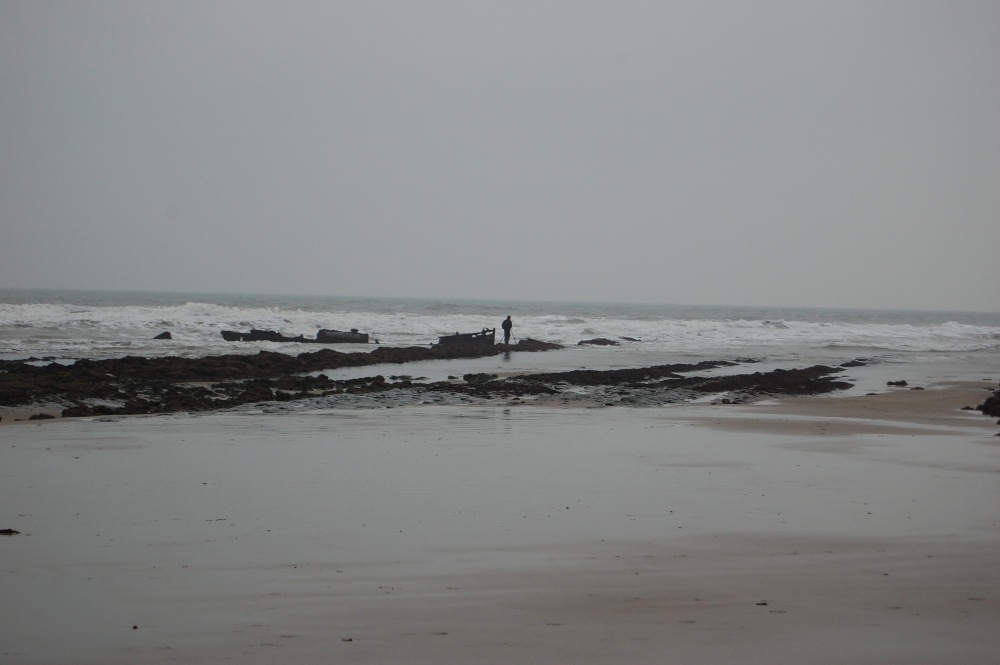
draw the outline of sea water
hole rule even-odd
[[[230,353],[257,353],[263,350],[291,354],[317,350],[323,346],[267,342],[227,342],[220,336],[222,330],[270,329],[291,336],[314,337],[318,329],[361,330],[385,346],[430,346],[442,335],[500,327],[501,320],[511,314],[515,340],[529,338],[565,345],[563,351],[515,354],[462,363],[461,371],[525,371],[642,366],[712,359],[754,359],[762,368],[840,363],[856,358],[899,366],[981,368],[985,373],[997,367],[1000,348],[1000,313],[660,305],[654,304],[379,298],[333,296],[38,290],[0,290],[0,359],[37,359],[42,362],[134,356],[200,357]],[[341,369],[332,379],[379,373],[384,369],[438,380],[456,369],[447,363],[420,363],[407,367]],[[340,351],[370,351],[374,345],[341,344],[330,347]],[[614,340],[618,346],[579,346],[579,342],[596,338]],[[153,339],[162,331],[172,334],[169,340]]]

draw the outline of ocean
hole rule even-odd
[[[508,314],[514,319],[514,339],[531,338],[565,345],[567,349],[463,362],[465,371],[546,371],[581,368],[600,369],[717,359],[754,359],[762,368],[841,363],[858,357],[880,365],[891,363],[902,377],[908,372],[931,378],[996,368],[1000,349],[1000,313],[660,305],[650,304],[378,298],[327,296],[49,290],[0,290],[0,358],[66,362],[86,358],[182,356],[195,357],[266,350],[292,354],[315,350],[316,346],[291,343],[224,341],[221,330],[272,329],[289,336],[314,337],[317,329],[361,330],[385,346],[431,345],[442,335],[497,327]],[[416,372],[436,380],[455,369],[442,363],[425,363]],[[378,366],[335,372],[331,378],[378,374]],[[617,346],[578,346],[579,341],[604,338],[620,342]],[[336,345],[342,351],[368,350],[372,345]],[[171,332],[171,340],[153,339],[161,332]]]
[[[560,342],[563,350],[329,370],[329,378],[401,374],[437,380],[466,373],[626,367],[721,359],[754,360],[696,373],[738,373],[867,359],[836,374],[854,386],[829,396],[792,397],[726,405],[721,394],[646,401],[595,386],[593,399],[563,400],[578,387],[566,385],[556,399],[472,396],[405,388],[247,403],[226,409],[129,416],[66,417],[27,422],[27,409],[0,410],[0,495],[4,582],[0,637],[11,662],[53,663],[326,662],[489,663],[546,660],[581,663],[745,662],[749,653],[773,663],[998,662],[999,451],[995,420],[971,410],[1000,380],[1000,316],[991,314],[203,294],[0,291],[0,355],[41,364],[87,358],[316,351],[318,344],[225,342],[220,330],[259,328],[312,337],[318,328],[362,329],[386,345],[429,345],[443,334],[493,328],[510,313],[516,337]],[[618,346],[577,345],[598,336],[621,342]],[[371,345],[336,345],[338,351],[372,351]]]

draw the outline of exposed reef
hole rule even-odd
[[[538,351],[562,347],[558,345],[525,338],[514,345],[406,347],[380,347],[370,352],[341,353],[328,348],[295,356],[265,351],[252,355],[228,355],[200,358],[152,358],[130,357],[102,360],[80,360],[70,365],[55,363],[39,366],[36,361],[0,361],[0,406],[17,407],[42,404],[61,405],[62,416],[82,416],[206,411],[258,403],[326,399],[332,403],[349,401],[351,396],[405,394],[409,401],[438,402],[446,395],[461,400],[536,400],[587,401],[596,405],[628,404],[652,405],[686,401],[699,396],[725,394],[720,402],[737,403],[769,395],[803,395],[824,393],[852,386],[831,376],[843,369],[823,366],[719,376],[691,376],[686,374],[753,361],[718,361],[599,371],[585,370],[520,375],[502,378],[489,374],[466,374],[463,381],[454,380],[422,383],[401,376],[388,382],[382,375],[337,381],[317,372],[339,368],[430,360],[474,358],[518,351]]]
[[[205,400],[208,390],[204,386],[190,385],[231,381],[247,382],[247,399],[270,399],[254,381],[295,381],[299,383],[309,378],[296,375],[337,368],[442,359],[483,357],[504,352],[503,347],[469,348],[462,347],[446,348],[409,347],[397,348],[381,346],[370,352],[339,352],[328,348],[295,356],[262,350],[255,355],[233,354],[200,358],[148,358],[131,356],[115,359],[96,360],[82,359],[68,365],[54,362],[38,367],[36,358],[23,361],[0,361],[0,406],[17,406],[49,402],[68,403],[86,410],[82,402],[98,400],[125,402],[125,413],[145,413],[157,411],[199,410],[221,406]]]

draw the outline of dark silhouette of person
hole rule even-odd
[[[502,323],[502,328],[504,332],[504,343],[505,345],[509,344],[510,339],[511,335],[512,323],[510,315],[508,315],[506,319]]]

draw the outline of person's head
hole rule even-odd
[[[507,317],[508,321],[509,319],[510,321],[511,317],[509,314]]]

